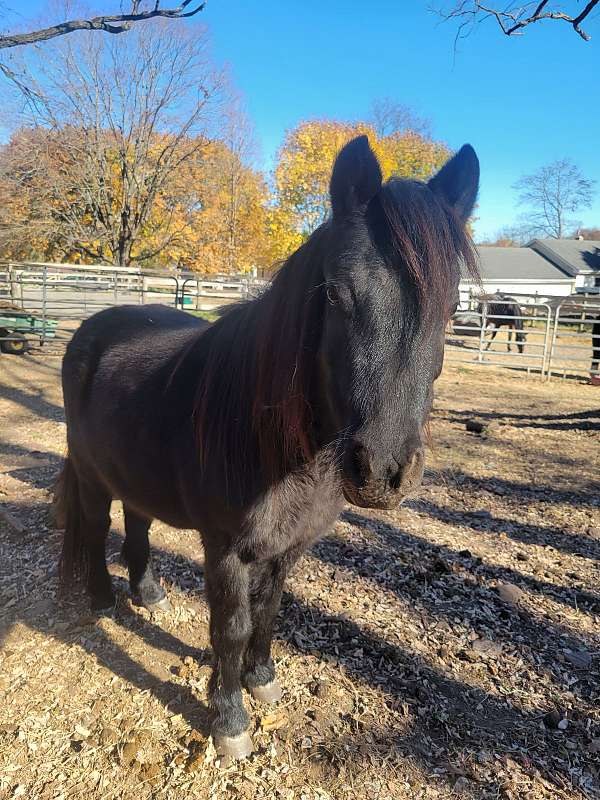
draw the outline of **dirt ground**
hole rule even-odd
[[[275,652],[284,698],[276,710],[263,708],[249,700],[258,752],[245,763],[220,763],[207,736],[208,618],[203,592],[202,553],[197,534],[154,523],[152,540],[158,568],[175,610],[155,617],[131,604],[118,554],[122,527],[121,509],[114,505],[109,561],[120,599],[113,617],[93,618],[82,595],[59,600],[56,573],[61,534],[49,527],[48,492],[60,465],[65,439],[57,358],[0,356],[0,510],[12,523],[0,522],[0,798],[281,798],[291,800],[406,798],[600,798],[600,388],[570,382],[545,383],[499,368],[448,365],[438,384],[428,476],[419,496],[394,513],[347,509],[331,534],[302,559],[290,580],[278,624]],[[472,418],[486,426],[480,434],[465,429]]]

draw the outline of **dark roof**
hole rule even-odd
[[[569,280],[569,276],[545,257],[529,247],[504,247],[482,246],[477,248],[478,256],[478,262],[482,280],[552,280]]]
[[[568,275],[574,277],[582,271],[600,270],[600,241],[569,239],[534,239],[528,246],[554,263]]]

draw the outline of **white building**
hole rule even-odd
[[[461,307],[465,308],[473,295],[501,293],[511,295],[529,295],[541,302],[550,297],[567,296],[579,291],[600,291],[600,241],[543,239],[531,241],[526,247],[506,247],[478,246],[478,261],[481,278],[480,284],[464,276],[460,283]]]
[[[553,263],[566,274],[574,278],[574,291],[595,292],[600,292],[600,241],[577,239],[535,239],[528,246]]]

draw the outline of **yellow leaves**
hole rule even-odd
[[[277,250],[286,256],[305,237],[323,222],[329,213],[329,182],[336,155],[346,142],[359,135],[367,135],[381,166],[384,179],[394,176],[427,180],[449,157],[449,150],[444,145],[412,132],[395,133],[379,137],[372,126],[366,123],[348,123],[326,120],[304,121],[287,133],[278,155],[274,174],[278,214],[281,220],[277,232],[280,236],[283,229],[288,228]]]
[[[266,732],[273,731],[286,727],[289,723],[289,719],[287,715],[284,711],[279,711],[265,715],[261,720],[260,724],[262,730]]]

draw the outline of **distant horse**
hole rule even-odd
[[[497,292],[490,300],[479,302],[478,309],[479,314],[483,315],[485,305],[487,305],[487,313],[486,322],[493,328],[491,336],[486,345],[485,350],[489,349],[500,327],[505,326],[509,327],[507,346],[509,352],[511,351],[512,333],[514,328],[518,352],[523,353],[525,338],[525,334],[523,329],[522,310],[514,298]]]
[[[262,701],[274,702],[281,696],[271,657],[271,639],[286,574],[308,545],[331,528],[346,500],[361,507],[393,508],[420,483],[424,466],[422,431],[431,407],[434,382],[442,368],[445,325],[456,307],[461,261],[476,276],[474,253],[464,226],[476,199],[480,169],[474,150],[467,144],[427,183],[392,178],[383,185],[380,167],[364,135],[348,143],[337,156],[330,184],[332,215],[286,262],[262,296],[232,308],[212,325],[179,311],[160,306],[123,306],[102,311],[83,322],[67,347],[62,372],[69,452],[56,491],[56,515],[65,530],[60,570],[64,584],[84,577],[94,610],[113,606],[114,594],[104,555],[113,497],[123,502],[126,535],[124,547],[132,593],[151,609],[168,604],[152,566],[147,534],[154,517],[176,528],[200,530],[205,552],[205,576],[214,664],[208,692],[214,715],[212,731],[218,752],[242,758],[252,750],[241,686]]]

